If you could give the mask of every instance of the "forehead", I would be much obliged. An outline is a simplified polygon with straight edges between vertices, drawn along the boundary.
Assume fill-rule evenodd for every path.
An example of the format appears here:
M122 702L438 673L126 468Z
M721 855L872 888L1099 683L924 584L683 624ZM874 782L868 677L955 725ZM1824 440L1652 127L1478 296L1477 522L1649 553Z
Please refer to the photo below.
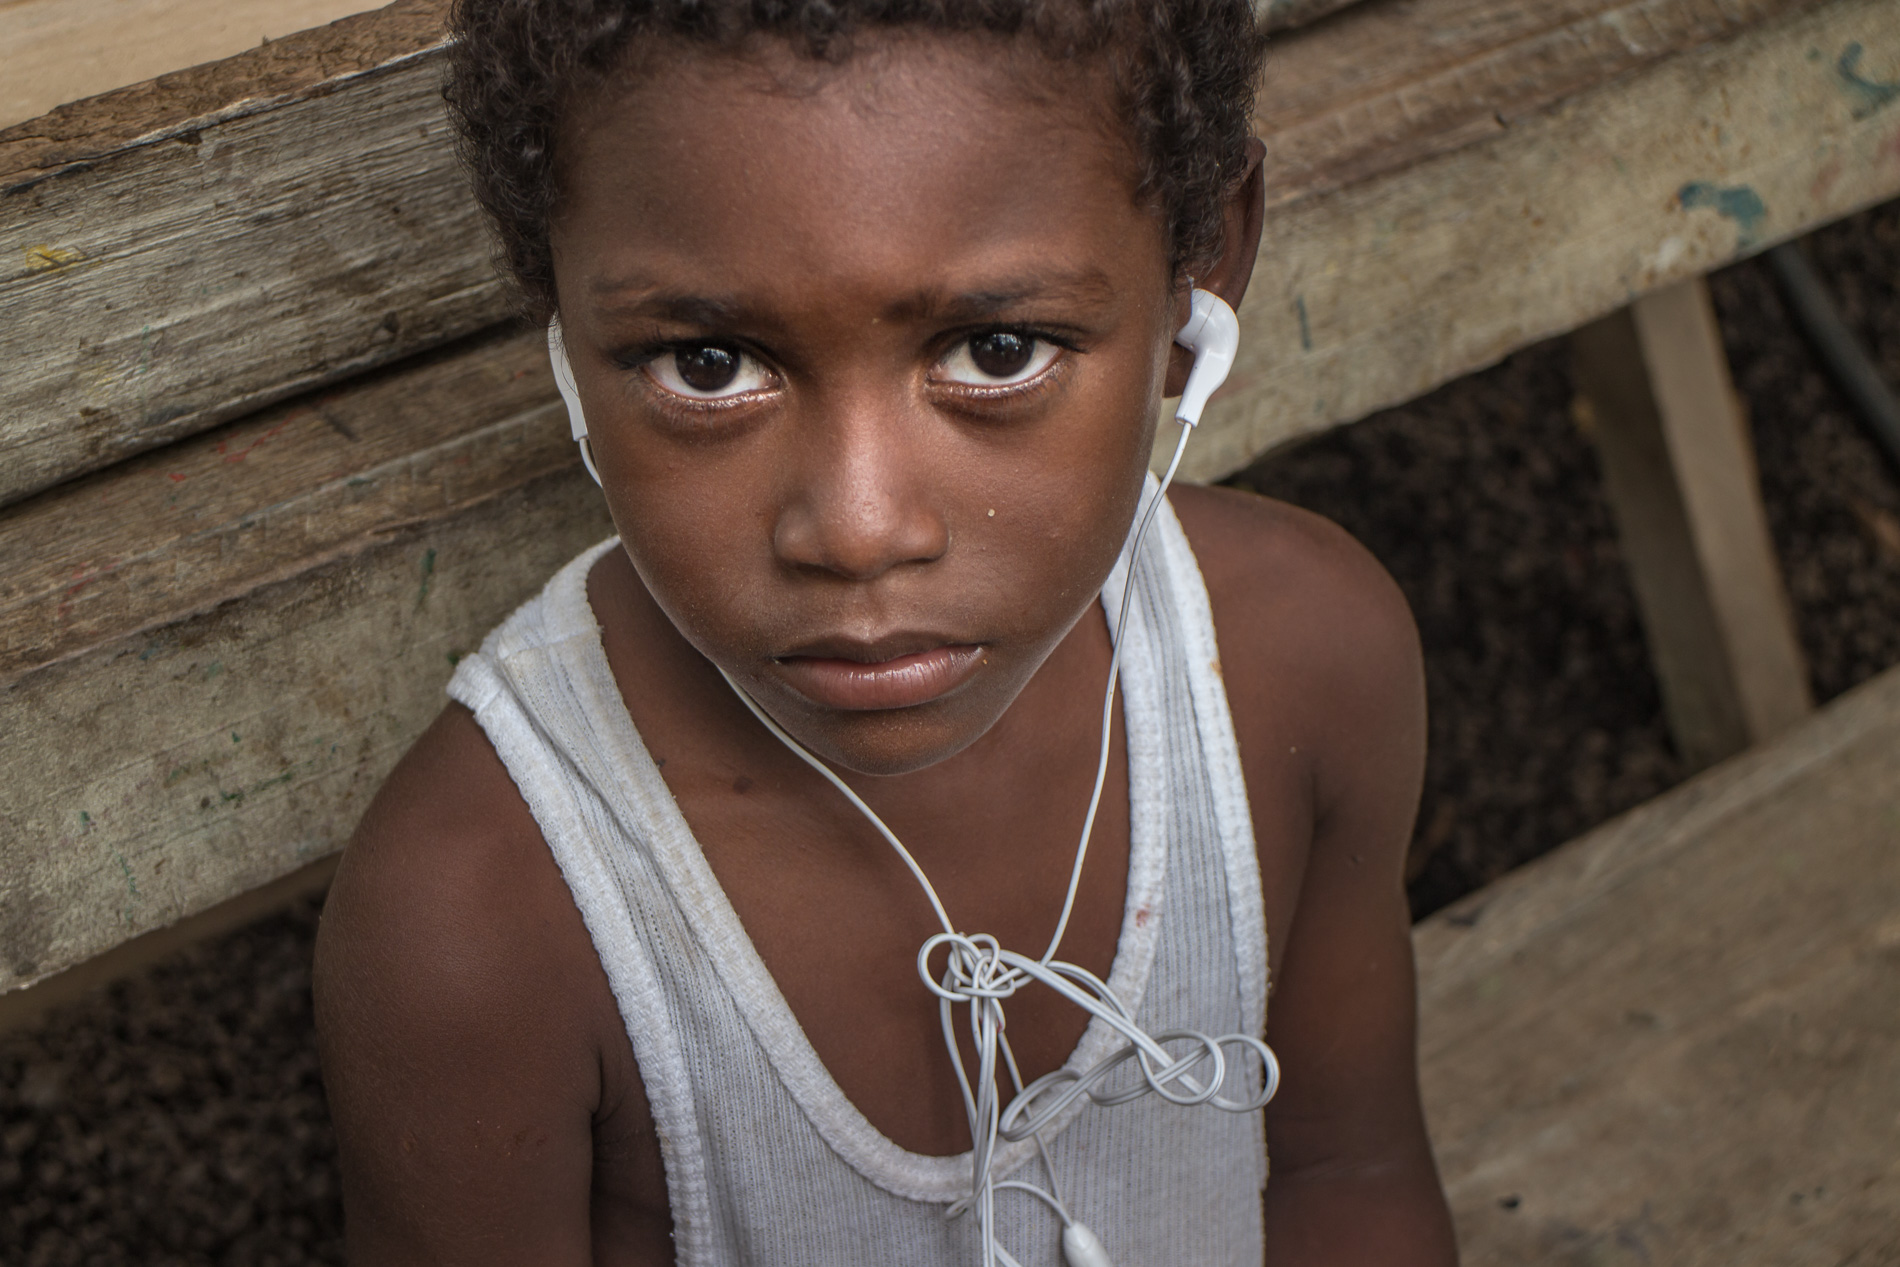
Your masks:
M560 139L561 206L552 227L559 287L614 285L627 276L676 277L684 269L704 288L756 286L766 273L788 284L906 276L920 283L945 270L1073 264L1084 257L1166 254L1160 214L1136 197L1138 159L1106 66L1051 63L1026 39L906 33L867 40L841 64L813 61L772 40L738 54L701 51L680 42L642 50L639 64L576 103Z

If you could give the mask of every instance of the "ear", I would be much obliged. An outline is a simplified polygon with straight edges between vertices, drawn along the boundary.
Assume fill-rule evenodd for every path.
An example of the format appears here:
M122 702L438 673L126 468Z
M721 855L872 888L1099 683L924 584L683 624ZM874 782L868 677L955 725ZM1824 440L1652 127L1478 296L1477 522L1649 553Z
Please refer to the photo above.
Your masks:
M1261 237L1264 213L1263 143L1257 138L1249 138L1245 152L1246 171L1242 179L1226 197L1223 212L1223 247L1218 257L1193 279L1193 286L1213 292L1238 311L1253 271ZM1190 352L1175 344L1172 349L1164 395L1170 399L1179 395L1184 386L1193 361ZM1175 300L1178 313L1187 313L1189 285L1184 278Z

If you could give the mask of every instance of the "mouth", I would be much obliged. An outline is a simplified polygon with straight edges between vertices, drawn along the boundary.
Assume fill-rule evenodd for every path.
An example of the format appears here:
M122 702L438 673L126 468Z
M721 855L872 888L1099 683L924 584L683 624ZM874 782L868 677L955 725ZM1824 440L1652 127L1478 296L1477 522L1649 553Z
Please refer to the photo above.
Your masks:
M981 644L941 644L910 650L900 643L857 646L841 643L820 644L776 659L784 679L796 692L822 707L852 711L886 710L917 706L941 698L969 680L984 658Z

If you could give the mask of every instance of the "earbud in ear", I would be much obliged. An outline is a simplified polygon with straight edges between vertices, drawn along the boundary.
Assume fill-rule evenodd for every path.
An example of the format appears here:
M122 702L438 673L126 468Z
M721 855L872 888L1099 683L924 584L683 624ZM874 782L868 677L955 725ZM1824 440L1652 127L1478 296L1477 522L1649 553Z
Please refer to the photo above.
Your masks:
M588 436L588 430L571 365L565 349L561 324L558 315L551 320L548 329L548 343L550 360L557 387L567 409L572 439L579 445L585 467L596 483L600 484L600 477L592 456Z
M1238 343L1238 322L1233 310L1219 297L1208 291L1197 288L1191 292L1191 312L1174 341L1194 354L1194 363L1178 403L1175 418L1185 427L1195 427L1212 393L1226 380L1234 361Z

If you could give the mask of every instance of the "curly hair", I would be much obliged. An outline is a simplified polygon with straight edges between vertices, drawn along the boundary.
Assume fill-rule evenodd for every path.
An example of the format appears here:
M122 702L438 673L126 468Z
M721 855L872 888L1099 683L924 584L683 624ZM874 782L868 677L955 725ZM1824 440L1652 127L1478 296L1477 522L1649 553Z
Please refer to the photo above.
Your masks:
M1255 89L1262 62L1265 35L1248 0L455 0L445 95L477 197L495 228L500 262L517 283L530 315L544 322L556 309L549 226L556 204L556 143L563 115L575 91L613 74L635 37L673 37L730 52L758 33L783 39L804 56L833 62L848 59L854 33L896 27L1034 37L1042 54L1059 61L1105 57L1139 160L1138 197L1152 201L1164 217L1176 275L1218 255L1222 241L1222 197L1244 171Z

